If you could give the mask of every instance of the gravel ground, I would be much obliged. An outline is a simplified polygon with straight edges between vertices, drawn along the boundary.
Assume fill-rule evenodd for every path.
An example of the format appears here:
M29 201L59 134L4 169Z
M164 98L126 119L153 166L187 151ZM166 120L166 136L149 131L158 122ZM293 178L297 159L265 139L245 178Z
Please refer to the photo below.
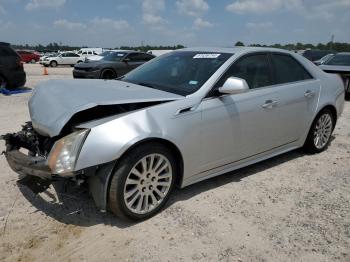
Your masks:
M68 188L67 192L63 191L61 185L52 186L46 192L35 195L25 187L18 185L16 175L8 166L4 157L0 157L0 261L262 261L350 261L350 179L349 175L350 149L350 103L348 102L334 132L334 138L328 150L318 155L306 155L299 151L294 151L249 167L175 191L164 211L149 220L136 224L122 222L108 213L104 214L97 212L93 202L84 188ZM0 134L18 130L21 124L28 120L27 102L30 94L24 94L7 97L0 95ZM50 78L71 78L71 68L49 68L49 76L42 76L43 68L38 65L25 65L28 77L27 87L32 87L40 81ZM0 141L0 151L4 150L4 144Z

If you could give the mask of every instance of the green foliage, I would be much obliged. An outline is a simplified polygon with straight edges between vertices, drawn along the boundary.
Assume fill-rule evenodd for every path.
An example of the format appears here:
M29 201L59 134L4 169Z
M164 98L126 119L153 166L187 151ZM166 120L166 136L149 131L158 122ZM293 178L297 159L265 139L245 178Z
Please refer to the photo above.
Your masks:
M236 42L235 46L245 46L243 42L239 41L237 42Z
M311 44L304 44L300 43L292 44L287 44L283 45L279 44L268 45L252 44L248 46L261 47L269 47L286 49L291 50L304 50L308 49L327 50L333 50L339 52L350 52L350 43L343 43L333 42L335 43L330 42L326 44L324 44L320 43L315 45Z
M329 50L333 50L339 52L350 52L350 43L330 42L325 44L321 43L315 45L311 44L304 44L299 42L294 44L286 44L282 45L277 43L272 45L258 44L251 44L248 46L263 47L270 47L286 49L291 50L303 50L310 49ZM86 46L70 46L59 43L54 42L49 44L45 46L40 44L36 45L27 45L29 44L21 45L11 45L16 49L24 49L40 51L56 51L63 50L65 51L78 50L83 47L88 47ZM141 46L123 46L117 47L114 49L133 50L147 51L150 50L167 50L180 49L185 47L179 44L172 46L153 46L149 45ZM244 42L238 41L234 46L244 46Z
M55 43L49 43L48 45L44 46L40 44L36 45L27 45L29 44L21 45L17 45L13 44L12 47L15 49L23 49L41 51L67 51L78 50L81 48L88 47L86 46L73 46L63 45L60 43L53 42ZM152 46L148 45L144 46L138 46L134 47L130 46L125 46L117 47L114 49L133 50L139 50L143 51L154 50L168 50L179 49L184 48L184 46L179 44L178 45L170 46Z

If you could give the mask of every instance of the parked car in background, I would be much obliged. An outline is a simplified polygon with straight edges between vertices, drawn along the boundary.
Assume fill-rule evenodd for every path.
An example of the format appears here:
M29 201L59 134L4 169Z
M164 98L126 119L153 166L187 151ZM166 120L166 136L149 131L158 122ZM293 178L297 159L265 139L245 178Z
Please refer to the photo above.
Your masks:
M44 60L47 58L51 57L55 57L59 54L55 53L50 53L52 54L44 54L40 57L39 62L39 63L43 65Z
M92 56L98 55L102 53L103 53L103 48L82 48L76 53L80 56L84 58L86 58Z
M182 187L250 165L301 147L309 153L318 153L324 151L330 143L333 131L344 106L344 88L340 78L331 74L327 74L299 55L283 50L268 48L246 48L188 48L166 54L146 63L117 80L51 80L43 82L36 88L29 102L29 110L32 122L27 124L18 134L8 134L3 136L6 142L5 156L11 168L23 176L36 176L36 182L43 180L46 187L51 180L64 179L80 183L86 181L97 206L102 211L110 210L116 215L127 219L139 220L151 217L163 208L175 186ZM28 154L21 153L22 146L28 150Z
M9 43L0 42L0 88L13 89L18 87L22 87L26 81L26 75L23 68L23 64L19 55L19 54L14 51L11 47Z
M318 60L322 58L323 57L328 54L333 54L337 52L330 50L306 50L301 54L308 59L313 62Z
M90 78L113 79L122 76L139 66L150 60L155 57L153 55L141 52L131 51L124 51L120 52L113 52L108 55L97 61L90 61L78 64L74 67L73 74L73 78Z
M101 53L102 54L90 56L85 59L85 61L96 61L100 60L104 57L112 53L116 52L125 51L123 50L108 50Z
M33 51L17 50L17 53L20 55L22 62L27 63L34 63L38 62L40 58L40 54L37 52Z
M48 57L44 59L42 63L43 63L44 66L48 66L55 67L59 65L69 65L74 66L75 64L83 62L84 58L83 58L77 54L72 52L64 52L52 57Z
M337 74L341 76L344 82L345 91L346 99L349 100L350 98L350 52L343 52L335 55L320 66L321 69L326 72L329 73Z
M174 50L149 50L146 52L155 56L159 56L173 51Z
M336 54L331 53L333 54L328 54L321 58L321 59L315 61L313 62L317 65L321 65L323 64L334 56Z

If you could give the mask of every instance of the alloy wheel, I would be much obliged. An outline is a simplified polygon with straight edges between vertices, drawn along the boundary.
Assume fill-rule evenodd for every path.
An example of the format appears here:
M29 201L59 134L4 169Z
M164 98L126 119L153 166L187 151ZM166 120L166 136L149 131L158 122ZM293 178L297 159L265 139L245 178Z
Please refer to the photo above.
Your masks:
M150 212L160 205L168 194L171 187L173 176L172 171L172 167L169 160L163 154L149 154L141 159L133 166L126 179L124 187L124 201L127 208L132 212L138 214L144 214Z
M330 138L332 131L332 129L333 125L331 116L327 113L321 115L318 120L315 127L314 132L314 144L317 149L321 149L325 147L327 144Z

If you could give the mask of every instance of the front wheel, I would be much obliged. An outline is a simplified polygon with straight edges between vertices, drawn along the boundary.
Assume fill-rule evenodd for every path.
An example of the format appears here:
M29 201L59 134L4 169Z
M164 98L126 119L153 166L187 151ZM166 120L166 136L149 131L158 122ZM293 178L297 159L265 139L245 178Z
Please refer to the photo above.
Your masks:
M104 79L108 80L109 79L115 79L117 78L117 74L112 70L110 69L106 69L102 71L101 78Z
M309 153L317 153L321 152L325 150L329 144L333 130L335 125L335 121L333 117L332 113L329 109L325 109L320 112L315 119L312 125L305 143L304 146L305 151Z
M58 63L55 61L51 61L50 64L51 67L57 67Z
M121 160L115 170L110 184L109 195L109 206L113 213L119 217L134 220L141 220L146 219L154 215L161 210L167 201L174 186L177 172L175 160L170 150L162 145L157 143L149 143L136 148L126 154Z

